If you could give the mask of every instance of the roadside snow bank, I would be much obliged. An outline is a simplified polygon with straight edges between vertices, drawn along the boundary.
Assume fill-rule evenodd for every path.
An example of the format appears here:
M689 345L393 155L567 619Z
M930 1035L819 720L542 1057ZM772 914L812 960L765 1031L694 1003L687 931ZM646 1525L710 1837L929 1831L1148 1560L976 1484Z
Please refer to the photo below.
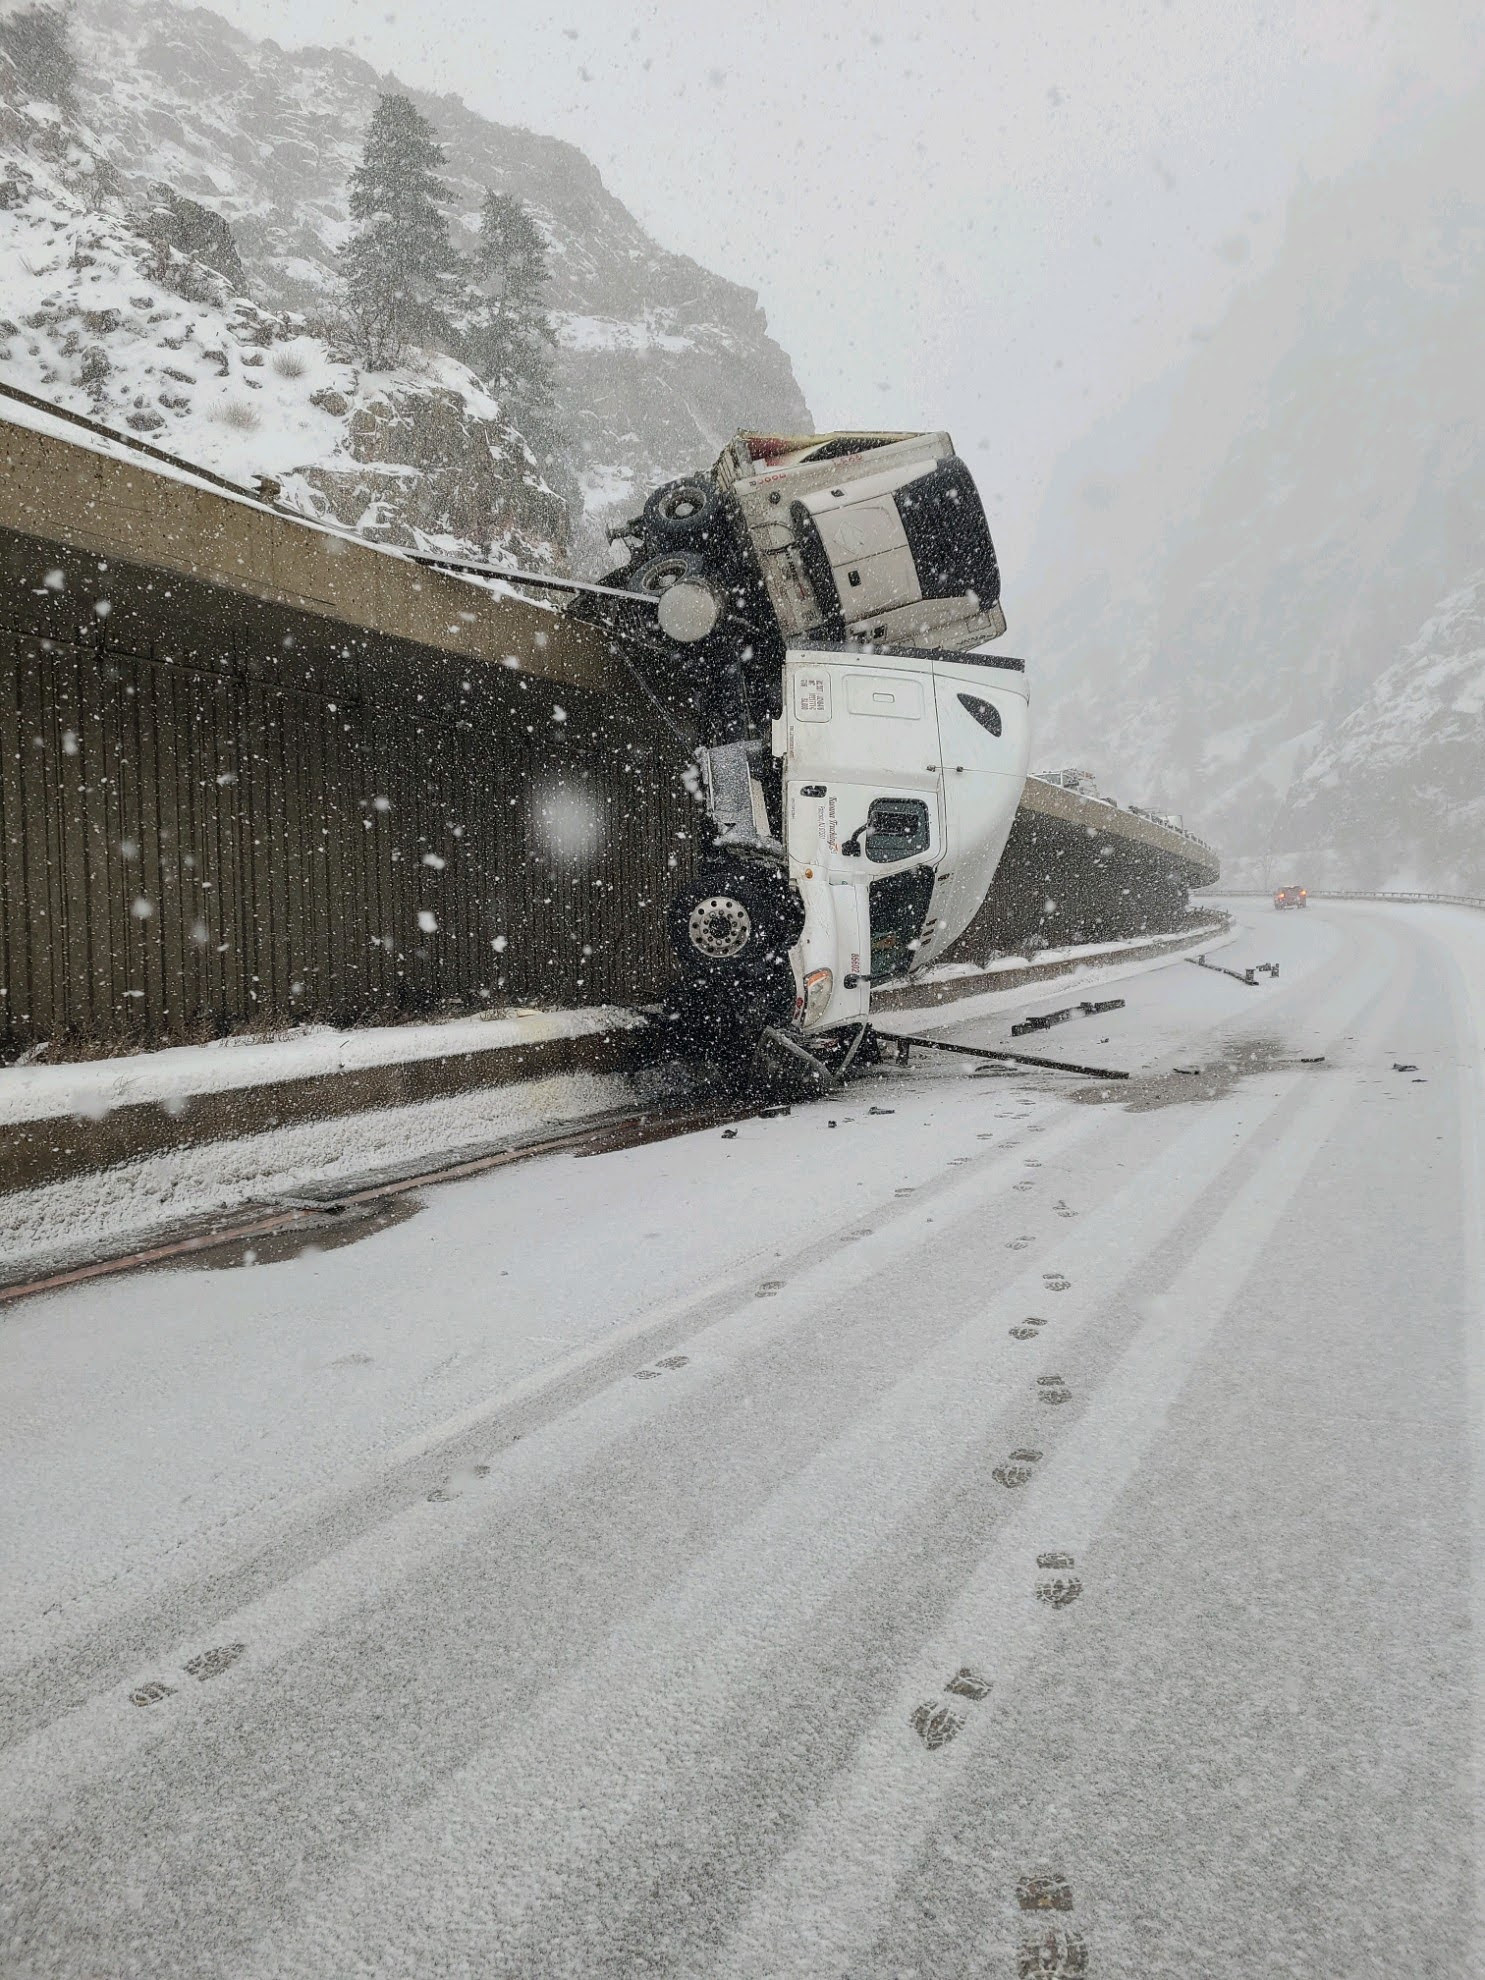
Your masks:
M39 1273L113 1250L122 1238L140 1242L199 1217L408 1163L424 1156L444 1162L492 1141L622 1108L633 1096L622 1074L572 1073L481 1089L453 1097L285 1127L249 1137L172 1150L44 1186L6 1194L0 1237L0 1268L32 1267Z
M631 1011L599 1005L583 1009L455 1019L444 1022L338 1030L330 1027L305 1027L292 1035L269 1039L231 1037L200 1046L174 1048L113 1059L55 1065L38 1064L0 1069L0 1124L52 1118L100 1119L119 1106L155 1102L169 1109L199 1095L378 1066L504 1050L640 1027L643 1021Z

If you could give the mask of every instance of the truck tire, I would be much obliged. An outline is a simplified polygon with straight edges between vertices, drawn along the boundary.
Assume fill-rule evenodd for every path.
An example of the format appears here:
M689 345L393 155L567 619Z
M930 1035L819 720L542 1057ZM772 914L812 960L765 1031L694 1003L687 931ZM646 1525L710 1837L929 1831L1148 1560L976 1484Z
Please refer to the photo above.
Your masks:
M626 589L657 596L681 581L704 579L706 571L705 561L700 555L684 550L672 550L651 558L627 577Z
M644 508L644 524L652 542L667 548L682 548L701 543L717 519L719 499L712 483L703 476L687 476L668 483L649 497Z
M740 867L704 873L679 891L668 908L668 928L672 945L684 968L700 973L751 972L783 957L798 938L803 926L803 907L782 879L767 872Z

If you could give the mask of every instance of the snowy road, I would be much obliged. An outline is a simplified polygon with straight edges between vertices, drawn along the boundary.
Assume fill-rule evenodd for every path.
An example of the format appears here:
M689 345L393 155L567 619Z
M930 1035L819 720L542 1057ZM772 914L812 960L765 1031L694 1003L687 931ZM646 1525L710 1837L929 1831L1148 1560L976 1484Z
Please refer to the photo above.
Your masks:
M1144 1070L1125 1087L917 1062L787 1117L584 1160L561 1156L431 1191L413 1215L337 1249L230 1269L143 1274L22 1305L0 1323L5 1594L0 1630L0 1971L9 1976L852 1975L1086 1974L1105 1980L1478 1974L1480 1696L1485 1647L1481 1498L1485 913L1345 904L1285 915L1245 907L1224 962L1281 962L1256 989L1180 963L1125 977L1125 1010L1064 1026L1040 1050ZM937 1033L985 1042L1062 995L937 1018Z

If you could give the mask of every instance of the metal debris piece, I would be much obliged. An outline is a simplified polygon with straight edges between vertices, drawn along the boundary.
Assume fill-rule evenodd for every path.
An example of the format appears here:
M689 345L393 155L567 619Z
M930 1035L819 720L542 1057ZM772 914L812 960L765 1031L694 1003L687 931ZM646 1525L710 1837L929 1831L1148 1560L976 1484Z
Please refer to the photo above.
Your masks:
M1090 1016L1125 1007L1125 1000L1120 997L1100 1002L1082 1001L1045 1014L1031 1016L1012 1026L1010 1034L1014 1037L1046 1029L1077 1016Z
M991 1048L972 1047L916 1035L910 1037L878 1031L876 1035L883 1043L897 1044L899 1063L906 1063L908 1049L914 1046L945 1051L986 1061L996 1061L1075 1073L1086 1076L1122 1080L1130 1077L1129 1072L1055 1060Z

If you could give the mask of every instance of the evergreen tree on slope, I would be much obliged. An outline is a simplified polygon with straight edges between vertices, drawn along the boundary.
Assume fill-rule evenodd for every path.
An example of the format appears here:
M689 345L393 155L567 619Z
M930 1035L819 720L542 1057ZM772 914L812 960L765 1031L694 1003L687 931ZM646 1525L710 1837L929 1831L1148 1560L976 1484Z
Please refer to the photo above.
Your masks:
M447 347L450 337L445 309L457 296L459 259L452 245L443 208L451 197L439 175L445 155L432 127L404 96L382 95L368 129L362 160L350 176L349 209L358 231L339 250L354 338L361 361L371 370L394 367L411 343L423 342Z
M70 42L70 0L68 5L38 4L18 9L0 8L0 51L9 56L27 90L54 104L69 117L75 114L75 85L77 66Z
M550 278L545 237L517 198L489 190L484 201L474 261L479 294L465 337L469 363L501 405L503 416L524 433L545 466L561 451L555 416L556 393L552 355L557 339L545 307L545 291Z

